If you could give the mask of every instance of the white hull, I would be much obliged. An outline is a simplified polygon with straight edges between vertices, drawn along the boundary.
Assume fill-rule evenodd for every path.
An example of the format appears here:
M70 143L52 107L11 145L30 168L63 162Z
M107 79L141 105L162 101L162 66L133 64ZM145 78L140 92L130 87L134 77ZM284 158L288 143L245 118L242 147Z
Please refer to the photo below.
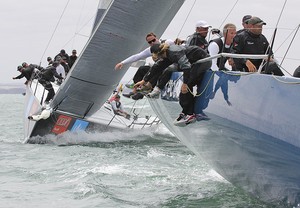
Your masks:
M196 113L203 110L211 120L202 120L184 127L177 127L172 123L181 111L180 103L163 99L151 99L150 103L154 111L160 118L163 124L188 147L210 165L228 181L264 201L273 203L284 202L295 204L299 202L300 192L300 129L295 127L299 122L300 109L299 104L300 97L299 90L300 79L268 76L264 75L250 75L237 77L236 82L223 80L221 86L217 84L221 77L226 76L233 78L237 74L226 74L221 71L215 74L207 73L199 92L201 96L197 97L195 109ZM228 105L224 99L228 97L232 105ZM215 97L210 96L215 90Z
M47 91L44 92L44 88L34 80L31 87L27 86L24 117L25 121L24 123L25 135L24 143L31 142L35 142L29 138L38 136L41 137L48 134L60 134L69 131L74 132L79 130L92 131L101 131L111 129L141 129L155 125L161 122L151 109L146 99L141 100L137 102L123 97L121 99L126 111L131 114L131 118L127 120L124 116L115 115L110 104L106 103L95 113L91 116L83 118L78 117L71 114L53 109L49 118L42 119L38 121L30 120L29 121L28 116L37 115L41 114L43 106L39 104L44 102L43 101L42 97L46 97ZM55 91L60 87L53 83ZM148 104L148 110L146 109Z

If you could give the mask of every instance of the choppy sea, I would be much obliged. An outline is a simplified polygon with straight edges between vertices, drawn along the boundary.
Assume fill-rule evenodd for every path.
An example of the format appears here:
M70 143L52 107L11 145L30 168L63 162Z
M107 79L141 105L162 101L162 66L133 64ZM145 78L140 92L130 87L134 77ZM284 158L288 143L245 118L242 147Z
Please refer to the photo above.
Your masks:
M154 129L135 130L123 132L119 131L112 131L97 133L89 133L67 134L55 139L47 144L23 144L23 117L24 97L20 95L7 95L1 94L0 99L1 107L0 136L0 208L33 208L37 207L50 208L158 208L222 208L251 207L255 208L270 207L236 188L226 181L185 147L162 125ZM53 137L49 137L50 142Z

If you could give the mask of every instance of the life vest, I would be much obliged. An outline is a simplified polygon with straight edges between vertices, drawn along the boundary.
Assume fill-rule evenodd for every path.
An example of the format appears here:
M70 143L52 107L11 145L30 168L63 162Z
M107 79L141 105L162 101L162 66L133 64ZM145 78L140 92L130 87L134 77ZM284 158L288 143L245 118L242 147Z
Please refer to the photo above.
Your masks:
M223 53L221 52L230 53L230 46L229 48L225 48L224 43L221 38L217 38L212 40L208 43L214 42L218 45L219 49L219 52L217 53ZM221 57L217 59L217 66L220 68L218 69L223 69L227 60L227 58L223 57Z
M205 38L200 35L199 33L195 32L194 34L188 37L188 40L186 44L188 46L192 46L194 45L198 46L202 49L207 50L208 46L208 43Z

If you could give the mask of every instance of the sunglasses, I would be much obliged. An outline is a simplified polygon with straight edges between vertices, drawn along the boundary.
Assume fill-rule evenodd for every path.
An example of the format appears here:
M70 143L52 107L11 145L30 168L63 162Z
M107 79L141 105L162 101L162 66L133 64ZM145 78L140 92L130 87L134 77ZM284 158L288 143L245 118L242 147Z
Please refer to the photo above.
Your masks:
M148 41L148 45L149 44L156 42L156 39L155 39Z

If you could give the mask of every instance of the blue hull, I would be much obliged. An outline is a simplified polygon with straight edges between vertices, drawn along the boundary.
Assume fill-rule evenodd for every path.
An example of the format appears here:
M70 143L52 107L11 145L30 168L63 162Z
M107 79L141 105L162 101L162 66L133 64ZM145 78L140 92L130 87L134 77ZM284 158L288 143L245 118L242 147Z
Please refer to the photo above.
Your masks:
M173 121L181 111L180 103L164 99L151 100L151 105L164 124L187 146L209 164L221 175L235 186L239 187L264 201L276 204L280 202L295 204L300 201L300 130L297 126L299 122L300 108L299 104L300 98L300 83L299 79L283 77L275 77L268 75L220 72L207 72L200 88L197 93L195 111L196 113L205 112L211 120L202 120L185 127L177 127L173 125Z

